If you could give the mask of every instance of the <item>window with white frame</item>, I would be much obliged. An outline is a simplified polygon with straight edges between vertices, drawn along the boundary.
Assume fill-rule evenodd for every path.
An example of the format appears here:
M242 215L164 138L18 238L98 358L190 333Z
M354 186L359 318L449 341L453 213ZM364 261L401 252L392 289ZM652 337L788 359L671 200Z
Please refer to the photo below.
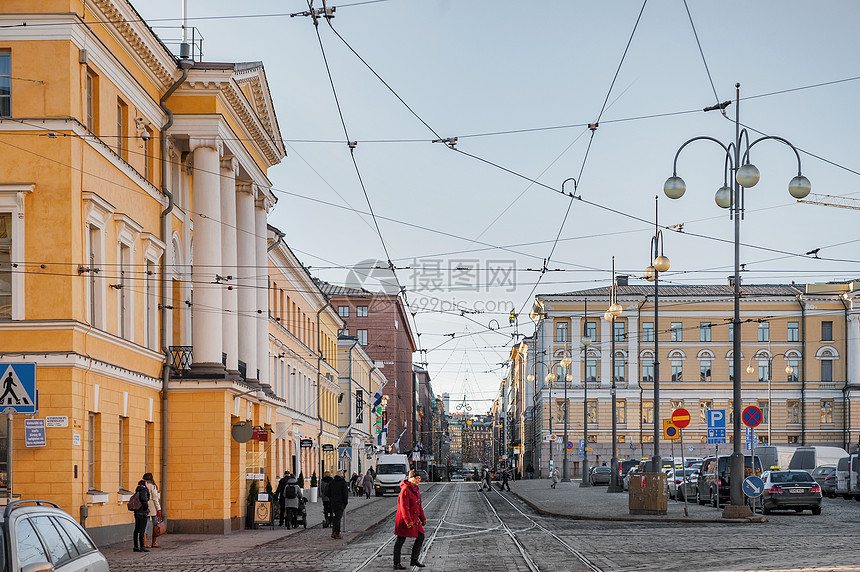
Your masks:
M758 381L763 382L768 381L769 375L769 361L766 359L761 359L761 357L758 361Z
M711 341L711 322L701 322L700 325L700 341L707 342Z
M710 359L701 359L700 362L700 381L705 382L711 382L711 363L712 363Z
M799 322L788 322L787 327L787 341L799 341Z
M11 51L7 50L0 50L0 117L11 117Z
M356 331L359 344L363 346L368 346L368 330L364 329L360 329Z
M367 317L368 315L368 306L357 306L356 309L356 313L357 317Z
M683 360L672 360L671 365L671 380L674 382L683 382Z
M642 322L642 335L641 342L654 342L654 322Z
M769 341L769 322L763 322L758 324L758 342L765 342Z
M641 380L647 382L654 382L654 362L653 358L649 356L650 357L643 357L640 362L641 372Z
M35 184L0 184L0 320L21 320L25 318L24 304L25 298L24 281L25 275L23 271L25 260L24 240L25 232L24 206L26 195L34 190Z
M646 424L653 424L654 420L654 406L652 400L643 400L642 405L642 422Z
M349 317L349 306L339 306L338 309L338 313L341 318L344 318Z
M120 244L118 274L116 278L116 283L111 285L117 289L119 317L119 335L126 339L131 340L133 336L133 328L132 303L133 299L132 292L131 269L131 248L124 244Z
M820 405L820 420L821 424L833 424L833 400L821 400Z
M0 320L12 320L13 294L13 285L12 248L13 244L12 229L12 213L0 213Z
M569 323L566 321L560 321L556 323L556 333L555 342L565 342L569 341L568 339Z
M615 320L614 325L614 340L617 342L622 342L626 341L625 325L624 321Z
M683 330L681 322L672 322L670 329L670 341L675 342L679 342L683 341Z
M799 376L800 360L796 359L788 359L788 366L792 368L792 372L787 374L787 382L798 382Z

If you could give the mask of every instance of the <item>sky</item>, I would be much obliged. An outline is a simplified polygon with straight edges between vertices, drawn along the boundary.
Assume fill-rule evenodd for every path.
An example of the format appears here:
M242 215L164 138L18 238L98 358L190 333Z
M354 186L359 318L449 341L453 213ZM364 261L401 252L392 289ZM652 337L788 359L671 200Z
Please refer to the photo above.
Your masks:
M849 1L728 0L715 4L692 0L555 1L540 4L502 0L343 0L330 23L290 14L308 10L308 3L297 0L238 2L188 0L190 22L202 36L205 61L263 61L288 157L268 172L278 202L268 220L286 233L286 241L312 273L326 281L381 290L403 286L419 339L435 392L467 397L474 411L487 410L498 390L514 335L534 332L528 314L534 296L610 285L613 256L617 274L630 274L630 284L643 284L654 228L655 195L670 269L660 282L679 284L724 284L733 271L733 223L712 197L724 181L725 151L710 141L687 145L677 161L688 190L680 200L669 200L661 191L679 148L692 137L711 136L727 144L735 140L735 84L740 82L740 120L753 141L762 135L781 136L796 146L813 193L860 200L859 121L854 105L860 100L860 3ZM761 182L746 192L740 256L745 284L826 282L860 277L856 210L796 203L786 190L798 167L791 148L771 140L755 145L749 155L761 172ZM177 53L181 0L131 0L143 17ZM702 108L731 99L725 115ZM511 310L518 314L516 329L508 324ZM391 260L397 280L386 270Z

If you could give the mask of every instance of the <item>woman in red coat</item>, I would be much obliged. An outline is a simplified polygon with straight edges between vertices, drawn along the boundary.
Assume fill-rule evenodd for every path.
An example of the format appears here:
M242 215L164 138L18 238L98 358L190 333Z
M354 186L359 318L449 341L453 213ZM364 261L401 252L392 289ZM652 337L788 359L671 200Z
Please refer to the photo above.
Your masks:
M407 480L401 482L396 516L395 531L397 538L394 547L394 570L406 570L400 563L401 557L401 549L407 537L415 538L412 548L410 565L422 568L426 566L418 561L425 535L423 526L427 523L423 510L420 493L418 485L421 479L416 470L410 470Z

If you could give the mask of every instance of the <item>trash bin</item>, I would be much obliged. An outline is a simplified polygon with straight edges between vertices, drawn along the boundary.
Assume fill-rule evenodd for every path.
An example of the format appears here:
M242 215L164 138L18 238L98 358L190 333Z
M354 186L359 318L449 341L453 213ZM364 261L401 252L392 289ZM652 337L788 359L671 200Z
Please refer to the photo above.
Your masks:
M668 495L667 490L667 474L661 473L645 473L631 477L629 484L629 515L662 515L667 514Z

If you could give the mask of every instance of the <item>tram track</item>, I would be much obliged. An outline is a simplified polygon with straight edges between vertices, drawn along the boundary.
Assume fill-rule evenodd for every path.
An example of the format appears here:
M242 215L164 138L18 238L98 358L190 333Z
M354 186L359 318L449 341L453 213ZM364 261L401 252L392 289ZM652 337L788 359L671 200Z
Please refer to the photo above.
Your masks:
M583 553L576 549L555 533L524 512L509 499L493 488L495 495L506 503L531 524L528 528L517 530L510 527L490 500L489 495L485 495L485 499L494 514L499 520L505 531L514 542L529 568L533 572L540 572L540 567L531 556L523 541L519 536L526 532L536 530L553 539L569 554L573 556L588 572L602 572L601 568L592 563Z

